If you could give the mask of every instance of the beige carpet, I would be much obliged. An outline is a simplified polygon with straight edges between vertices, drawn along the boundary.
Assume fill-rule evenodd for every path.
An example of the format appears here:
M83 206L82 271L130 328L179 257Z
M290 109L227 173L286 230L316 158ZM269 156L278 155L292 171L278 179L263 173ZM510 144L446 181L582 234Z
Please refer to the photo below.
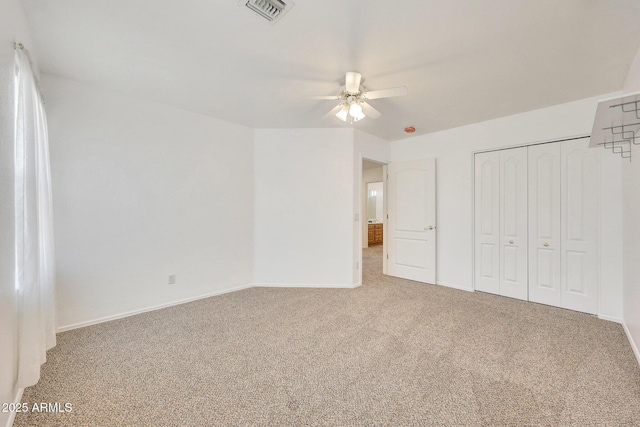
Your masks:
M363 287L353 290L255 288L59 334L57 347L50 351L39 384L24 391L23 402L70 402L73 412L18 414L15 426L165 426L290 425L373 426L484 425L609 426L640 425L640 370L621 326L592 316L481 293L472 293L381 276L381 246L365 251Z

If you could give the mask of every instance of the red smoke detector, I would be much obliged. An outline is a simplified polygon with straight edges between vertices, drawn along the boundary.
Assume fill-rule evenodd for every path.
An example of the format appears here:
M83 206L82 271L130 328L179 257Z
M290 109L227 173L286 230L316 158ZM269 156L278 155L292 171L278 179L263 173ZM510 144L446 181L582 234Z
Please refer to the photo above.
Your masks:
M416 127L410 126L408 127L407 127L403 130L407 133L414 133L416 129L414 128Z

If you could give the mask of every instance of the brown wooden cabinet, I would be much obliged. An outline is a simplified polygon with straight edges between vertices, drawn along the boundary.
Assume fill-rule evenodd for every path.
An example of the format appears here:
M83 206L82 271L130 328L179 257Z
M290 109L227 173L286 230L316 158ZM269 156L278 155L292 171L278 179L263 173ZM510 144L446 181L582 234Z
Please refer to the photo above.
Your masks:
M374 245L383 243L383 223L376 223L374 224L368 224L368 245Z

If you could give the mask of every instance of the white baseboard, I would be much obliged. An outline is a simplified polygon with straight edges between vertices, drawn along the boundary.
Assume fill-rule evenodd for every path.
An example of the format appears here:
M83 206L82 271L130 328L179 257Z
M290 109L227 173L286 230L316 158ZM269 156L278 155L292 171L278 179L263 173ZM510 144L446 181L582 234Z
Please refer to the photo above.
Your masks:
M600 319L610 321L617 323L623 324L624 323L622 318L613 316L603 315L599 314L596 316Z
M9 417L7 421L6 427L12 427L15 420L15 419L17 412L14 411L9 413ZM17 392L13 403L18 404L21 402L22 397L24 390L24 388L20 388Z
M359 284L316 284L294 283L254 283L253 286L258 287L267 287L290 288L314 288L337 289L352 289L361 285Z
M361 283L353 284L310 284L288 283L254 283L214 292L190 298L180 300L158 305L121 313L100 318L72 324L57 327L58 333L93 325L123 318L151 311L153 311L202 299L233 292L254 287L277 287L300 288L328 288L351 289L358 287Z
M163 304L117 314L69 325L61 326L56 329L58 333L70 330L119 319L147 312L161 309L190 302L215 296L233 292L253 287L255 285L249 284L214 292L198 296Z
M473 288L465 287L458 285L448 283L440 281L437 281L436 284L440 286L448 287L460 290L468 291L469 292L473 292L474 290Z
M640 352L638 346L635 342L625 322L623 321L622 320L622 325L634 353L637 361L640 366Z
M629 330L623 318L616 317L612 316L602 315L598 315L598 318L614 322L621 324L631 346L637 361L640 366L640 351Z

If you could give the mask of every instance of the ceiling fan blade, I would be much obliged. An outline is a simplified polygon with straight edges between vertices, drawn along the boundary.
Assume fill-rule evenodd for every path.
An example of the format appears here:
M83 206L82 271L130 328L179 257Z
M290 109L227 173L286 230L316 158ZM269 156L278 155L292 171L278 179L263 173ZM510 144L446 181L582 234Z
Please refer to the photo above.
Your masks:
M329 95L325 96L305 96L304 99L317 100L336 100L341 99L337 96L335 95Z
M407 86L403 86L399 87L392 88L373 91L365 92L360 96L364 99L370 100L374 99L385 98L400 96L406 95L408 92Z
M381 113L376 109L369 104L363 101L359 103L362 107L363 112L366 116L372 118L370 119L375 119L381 116Z
M347 121L347 119L349 111L349 105L347 103L339 105L340 109L336 114L336 117L341 120L345 122Z
M339 104L322 117L324 118L323 119L333 116L341 110L343 106L342 104Z
M361 74L354 72L347 72L346 75L345 90L349 93L356 93L360 91Z

